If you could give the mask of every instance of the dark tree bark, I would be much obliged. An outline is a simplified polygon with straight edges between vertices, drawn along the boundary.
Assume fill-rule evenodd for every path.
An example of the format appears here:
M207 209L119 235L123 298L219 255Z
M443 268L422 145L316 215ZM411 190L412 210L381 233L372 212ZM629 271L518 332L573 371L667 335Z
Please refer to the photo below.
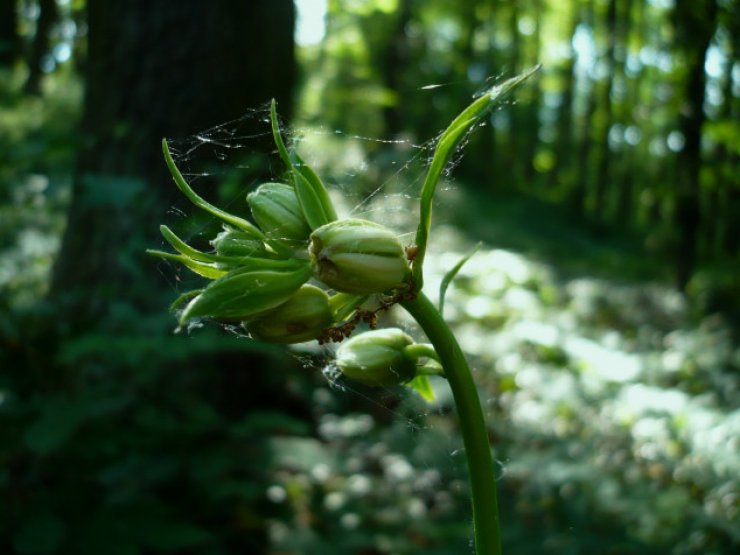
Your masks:
M695 0L678 0L675 5L674 18L676 33L676 48L683 52L687 69L684 100L679 117L679 125L685 140L684 148L676 159L678 173L677 196L675 216L675 224L679 234L676 264L676 284L680 291L685 289L696 265L696 253L701 221L700 204L700 184L699 179L702 162L701 147L701 133L705 118L703 107L704 102L706 78L704 69L706 53L715 29L717 10L717 3L713 0L700 2Z
M717 256L728 255L733 258L740 254L740 186L737 182L737 177L740 173L740 155L723 144L717 151L715 165L717 178L717 201L718 209L711 224L715 226L712 235ZM726 58L723 82L723 104L720 116L725 121L736 121L740 116L740 99L733 94L733 69L740 61L740 21L732 7L728 6L720 14L721 20L730 37Z
M50 47L51 31L59 16L56 0L39 0L39 15L37 20L36 29L31 48L28 62L29 70L29 74L24 88L27 94L40 94L41 90L42 65L44 57L49 55Z
M274 95L279 101L282 116L288 114L294 77L293 33L294 11L292 0L248 2L231 0L216 4L204 1L180 3L121 0L113 1L91 0L88 5L89 39L85 103L82 130L86 140L78 161L68 225L53 278L52 295L63 300L70 315L83 327L99 320L113 302L123 297L146 306L152 303L151 295L131 300L132 282L141 279L144 262L143 246L154 239L157 225L175 191L164 165L159 144L162 136L184 136L242 115L247 108L262 105Z
M412 0L401 0L399 4L397 18L395 25L385 52L381 59L380 68L382 81L384 86L395 94L397 102L384 108L383 113L386 130L392 138L403 131L403 104L404 90L403 75L409 61L409 47L406 29L412 17Z
M17 4L16 0L0 0L0 66L12 66L18 57L19 53L19 41L17 25Z
M165 412L191 394L231 423L256 410L288 410L301 416L302 406L287 396L282 369L266 363L268 355L252 350L211 346L204 354L183 360L172 354L183 348L187 338L171 336L175 321L167 316L167 307L175 295L157 270L158 262L144 253L144 248L161 245L157 230L172 202L181 198L164 166L160 144L162 136L184 137L243 115L247 109L264 105L272 96L278 99L281 116L289 116L295 73L293 33L295 14L292 0L240 0L175 2L143 0L87 0L88 56L85 66L86 89L81 130L83 138L74 179L72 204L48 299L55 316L43 320L49 328L38 341L49 354L44 371L62 381L57 388L70 391L87 388L93 366L60 363L57 352L82 337L107 347L97 362L107 380L140 378L127 359L128 345L118 346L117 338L125 337L133 350L140 339L153 345L145 383L134 388L142 406ZM183 513L179 516L219 531L223 544L240 553L265 553L266 537L263 521L251 502L224 505L205 499L189 479L178 474L152 496ZM203 450L234 448L219 435L204 444ZM84 490L89 502L79 510L87 511L98 502L95 491ZM244 476L251 478L266 470L243 464ZM185 465L197 447L180 454ZM168 441L154 434L145 441ZM273 147L266 136L265 155ZM234 518L237 511L254 516ZM264 444L255 439L252 452ZM124 414L116 421L127 422Z

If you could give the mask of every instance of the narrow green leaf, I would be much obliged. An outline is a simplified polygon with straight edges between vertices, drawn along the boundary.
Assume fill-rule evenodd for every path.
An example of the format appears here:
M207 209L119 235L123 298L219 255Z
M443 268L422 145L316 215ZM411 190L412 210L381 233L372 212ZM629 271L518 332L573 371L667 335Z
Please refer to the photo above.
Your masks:
M305 206L315 211L315 205L319 205L326 223L337 219L337 215L325 186L319 177L313 170L300 156L294 149L290 154L281 136L276 110L276 102L273 98L271 105L271 123L273 138L281 158L294 175L295 186L307 186L313 193L314 200ZM305 214L307 221L312 222L308 214ZM319 226L312 226L313 230ZM305 185L301 183L305 180Z
M414 390L427 402L432 402L436 400L436 396L427 375L417 375L416 377L405 385Z
M337 219L337 215L327 189L316 172L302 159L295 149L292 153L292 159L293 165L310 185L321 204L327 219L327 223Z
M370 296L361 296L345 293L336 293L331 296L329 301L334 317L334 322L342 322L351 316L357 308L359 308Z
M215 256L204 253L190 246L182 240L165 225L160 225L160 232L170 245L176 250L187 257L203 262L214 262Z
M203 277L214 280L222 277L227 274L227 270L223 270L212 264L207 263L192 259L185 255L170 253L153 249L148 249L146 253L161 258L178 262L182 264L197 274Z
M422 187L420 203L420 221L415 240L417 251L413 266L413 277L417 290L421 290L423 286L423 264L425 256L431 223L432 203L437 184L449 160L468 131L480 121L482 117L490 111L501 98L539 69L538 65L490 89L472 103L458 115L443 133L438 140L434 155Z
M456 276L465 263L480 249L481 243L479 242L469 253L462 257L460 261L450 270L446 273L441 282L439 296L439 311L441 315L443 315L446 292L451 282Z
M173 159L167 143L166 139L162 139L162 146L163 152L167 166L177 186L190 201L196 206L227 223L245 232L258 239L263 239L263 234L258 228L246 220L217 208L198 195L188 184L177 167Z
M296 171L294 175L295 190L305 218L308 223L311 230L314 230L330 222L329 221L322 204L311 185L301 173Z
M198 289L189 291L182 294L176 299L172 302L169 308L171 312L178 310L181 305L186 302L203 292L203 289Z
M293 165L291 162L290 156L283 140L279 127L276 109L276 101L273 97L271 104L270 115L273 138L281 158L289 170L293 171Z

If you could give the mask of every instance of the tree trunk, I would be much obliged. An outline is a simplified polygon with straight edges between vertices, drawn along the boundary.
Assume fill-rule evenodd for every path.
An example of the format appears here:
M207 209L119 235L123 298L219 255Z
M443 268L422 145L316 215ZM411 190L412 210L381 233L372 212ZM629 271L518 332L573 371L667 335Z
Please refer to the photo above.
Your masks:
M701 132L705 117L703 108L706 82L704 66L707 50L714 32L717 9L717 3L712 0L701 2L694 0L678 0L675 5L676 47L684 53L687 72L685 87L684 101L679 118L680 129L685 139L684 147L676 159L678 174L678 185L675 224L679 234L676 265L676 282L678 289L684 291L696 265L697 240L701 222L700 205L700 184L699 179L702 162L701 149Z
M573 107L575 84L575 71L576 53L572 45L572 39L575 35L580 21L579 11L577 7L571 7L572 11L569 31L568 54L566 61L560 69L561 79L563 85L556 117L555 163L550 173L550 186L556 188L559 194L573 184L571 176L573 144Z
M288 115L294 76L293 34L294 8L291 0L250 2L231 0L216 5L205 1L178 3L121 0L111 1L91 0L88 5L89 32L85 106L81 131L87 139L78 160L68 225L53 276L52 295L63 301L70 316L84 327L96 323L116 301L125 298L151 308L153 300L145 287L140 298L132 297L132 284L150 280L152 264L145 262L144 246L154 244L157 224L176 191L163 163L160 146L161 137L187 135L242 115L247 108L263 105L273 96L279 98L281 115Z
M19 41L17 25L17 9L16 0L0 0L0 66L9 67L13 65L18 57L19 51Z
M522 105L513 106L507 111L509 115L509 127L507 137L510 164L508 173L508 177L517 189L521 189L525 187L523 175L524 171L523 167L526 162L522 160L522 140L519 134L524 125L522 114ZM512 0L509 4L509 10L508 32L510 40L508 62L508 77L516 75L522 68L521 37L519 31L520 3Z
M606 81L602 86L601 111L601 123L596 175L594 187L593 215L600 220L604 217L606 207L606 198L612 178L611 171L611 164L612 154L609 142L609 135L613 121L613 112L612 95L614 87L616 33L617 21L617 0L610 0L607 8L606 19L606 28L607 44L604 59L606 63Z
M183 407L196 406L212 412L225 428L256 410L301 412L302 408L285 390L283 368L244 342L222 346L221 337L173 337L174 319L167 314L167 306L176 295L156 270L159 262L143 253L145 248L159 246L158 227L173 200L182 198L167 172L159 145L163 136L186 136L243 115L248 108L264 106L273 96L278 99L281 116L289 115L295 74L293 34L295 13L292 0L170 2L143 0L88 0L88 56L85 66L85 98L81 128L82 138L73 185L73 197L47 303L55 309L52 317L46 317L36 351L49 353L43 369L44 380L59 380L55 391L82 396L103 395L91 385L102 381L135 399L130 411L107 413L88 425L138 430L140 441L130 454L120 434L110 438L121 459L171 457L185 469L202 454L207 461L221 450L243 457L226 430L189 434L197 444L185 447L183 432L142 428L136 419L137 411L170 414L179 423L192 417ZM175 473L145 494L181 519L215 531L222 548L235 553L265 553L267 542L263 515L255 506L260 500L213 501L185 471ZM94 517L102 495L119 495L118 485L90 485L89 479L80 488L77 511L95 529ZM268 463L239 459L239 476L261 489ZM92 454L85 460L94 476L111 464L104 454ZM147 502L143 494L134 493L121 501L123 510L136 511ZM71 363L62 355L80 344L102 350L91 356L71 354ZM80 446L73 445L53 460L71 465ZM250 441L249 454L264 449L264 435ZM69 524L69 536L84 534L85 526ZM49 481L59 479L53 467L46 465ZM204 346L202 351L188 351L196 341ZM263 153L267 155L272 147L266 135ZM243 136L252 136L246 125L239 130Z
M531 77L525 90L527 100L524 131L525 135L522 151L523 163L523 184L526 190L537 191L535 181L536 177L534 161L540 144L540 115L543 96L542 81L544 72L540 71ZM540 54L542 42L542 18L543 6L541 0L532 0L533 17L535 21L531 47L533 54L523 65L522 69L534 65L540 61Z
M593 122L597 106L595 83L586 75L584 78L589 82L589 87L582 87L587 90L585 94L587 95L585 110L580 126L581 130L577 152L577 160L578 174L573 186L569 193L567 203L570 209L581 215L587 211L587 194L592 181L591 162L593 139ZM584 24L593 30L594 26L594 11L593 3L585 3L583 19Z

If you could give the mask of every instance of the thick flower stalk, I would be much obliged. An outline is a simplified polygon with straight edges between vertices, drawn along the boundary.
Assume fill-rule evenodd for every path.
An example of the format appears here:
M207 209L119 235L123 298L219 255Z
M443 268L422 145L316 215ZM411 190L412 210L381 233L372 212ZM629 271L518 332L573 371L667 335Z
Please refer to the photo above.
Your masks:
M224 222L224 229L210 241L214 251L204 252L191 247L166 226L161 226L162 235L176 252L149 250L150 254L178 262L209 281L204 287L183 294L172 306L179 312L179 325L202 319L239 323L254 340L288 344L318 339L320 343L339 341L335 359L336 370L345 378L369 386L407 385L429 402L435 398L428 376L435 375L447 378L457 406L470 476L476 555L498 555L502 552L493 460L485 422L473 377L457 342L441 315L446 287L472 252L450 270L442 282L438 309L423 294L423 267L430 230L432 201L436 186L449 160L468 132L490 111L499 98L532 74L536 68L491 89L465 109L440 136L420 196L420 219L414 244L405 250L394 231L374 222L357 219L339 219L322 180L295 151L287 148L279 131L274 100L271 109L273 139L288 172L283 183L264 183L246 197L255 223L217 208L198 196L184 179L173 160L166 141L162 143L165 160L177 186L193 204ZM377 314L399 303L421 326L432 344L417 343L410 335L397 328L375 329ZM349 337L364 322L372 329Z

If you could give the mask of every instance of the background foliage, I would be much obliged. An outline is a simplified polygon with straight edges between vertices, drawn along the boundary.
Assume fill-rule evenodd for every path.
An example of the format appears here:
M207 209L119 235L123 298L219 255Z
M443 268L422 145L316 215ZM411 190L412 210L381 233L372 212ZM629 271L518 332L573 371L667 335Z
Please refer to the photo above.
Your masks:
M0 2L0 486L0 550L10 553L257 553L450 554L470 551L469 508L456 419L443 382L435 382L440 400L431 406L396 389L370 390L328 382L321 372L331 356L310 346L293 352L257 344L212 325L178 336L166 307L191 277L143 257L143 248L157 245L157 222L178 226L195 242L211 221L184 222L178 211L193 211L178 199L159 164L158 137L174 133L181 162L201 192L219 202L243 206L244 194L278 167L260 126L265 102L275 94L303 153L350 199L347 209L411 232L419 182L434 136L490 81L542 62L543 69L471 136L439 198L427 290L479 239L485 243L450 289L445 309L475 367L499 467L506 550L513 553L733 554L740 543L739 275L740 251L738 12L735 0L670 1L346 0L298 3L299 39L317 13L325 24L311 39L279 49L259 37L276 22L293 34L291 10L266 1L258 14L238 18L229 2L193 18L199 7L172 9L165 3L6 1ZM234 54L230 37L251 36L249 61ZM415 331L402 313L386 318ZM177 42L165 30L177 20Z

